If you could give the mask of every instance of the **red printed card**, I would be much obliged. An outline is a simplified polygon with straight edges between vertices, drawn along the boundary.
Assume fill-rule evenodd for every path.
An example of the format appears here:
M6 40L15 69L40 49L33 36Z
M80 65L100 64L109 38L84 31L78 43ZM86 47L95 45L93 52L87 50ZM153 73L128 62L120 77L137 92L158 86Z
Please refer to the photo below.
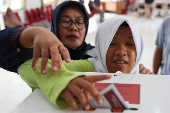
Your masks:
M114 83L114 85L117 89L125 101L129 101L129 104L140 104L140 84L122 84ZM94 84L97 89L99 92L101 91L111 84L113 83L96 83Z

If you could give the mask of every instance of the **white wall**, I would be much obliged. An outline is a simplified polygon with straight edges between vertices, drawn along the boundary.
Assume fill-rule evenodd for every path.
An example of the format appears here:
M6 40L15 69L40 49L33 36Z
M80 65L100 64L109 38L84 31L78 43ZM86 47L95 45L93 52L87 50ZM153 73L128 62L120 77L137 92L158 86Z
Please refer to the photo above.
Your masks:
M33 8L33 9L37 7L41 7L41 0L25 0L26 5L26 9L29 10L32 8Z
M31 8L35 9L37 7L41 7L41 0L25 0L26 8L28 10L33 9ZM14 14L16 12L18 12L19 15L23 24L24 22L25 24L26 20L25 9L20 9L18 10L13 10ZM64 1L70 1L68 0L55 0L59 3L58 4ZM52 6L56 5L53 3L52 3L51 2ZM2 13L5 14L5 13L6 12Z
M3 16L2 12L1 14L0 12L0 30L6 29L5 28Z

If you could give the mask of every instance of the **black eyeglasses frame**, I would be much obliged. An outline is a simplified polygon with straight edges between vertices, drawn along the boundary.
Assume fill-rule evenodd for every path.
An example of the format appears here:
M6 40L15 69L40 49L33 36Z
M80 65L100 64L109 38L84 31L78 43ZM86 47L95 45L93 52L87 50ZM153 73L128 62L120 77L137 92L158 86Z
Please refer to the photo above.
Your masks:
M61 24L60 19L63 18L63 17L59 17L59 19L58 17L60 25L65 28L69 28L72 24L73 22L77 28L77 29L81 30L86 28L87 26L88 20L82 19L77 19L73 21L73 20L68 17L65 17L66 18L70 19L71 20L71 24L67 27L65 27L62 25ZM76 20L84 20L85 22L85 27L81 29L82 28L78 28L76 24Z

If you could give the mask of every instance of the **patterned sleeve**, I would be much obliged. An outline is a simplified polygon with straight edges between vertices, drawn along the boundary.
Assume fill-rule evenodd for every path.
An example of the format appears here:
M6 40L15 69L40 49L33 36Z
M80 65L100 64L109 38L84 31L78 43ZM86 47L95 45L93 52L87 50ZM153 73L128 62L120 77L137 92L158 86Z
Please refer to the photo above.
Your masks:
M0 67L6 70L14 72L17 72L17 68L24 62L27 60L32 58L32 49L27 49L21 46L18 40L18 36L19 37L21 33L25 28L15 27L13 28L11 28L5 29L1 31L0 32Z

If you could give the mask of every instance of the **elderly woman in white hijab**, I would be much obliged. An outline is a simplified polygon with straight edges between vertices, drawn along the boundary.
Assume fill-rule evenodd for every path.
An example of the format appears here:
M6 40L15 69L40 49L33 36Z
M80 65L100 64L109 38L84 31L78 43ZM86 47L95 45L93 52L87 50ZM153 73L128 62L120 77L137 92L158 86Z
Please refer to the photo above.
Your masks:
M86 109L90 108L88 101L90 95L94 97L98 104L102 104L102 99L97 90L92 84L94 82L109 79L112 77L108 75L86 76L80 73L74 73L69 71L90 72L113 73L120 71L124 73L139 73L139 63L142 55L143 49L143 43L142 38L139 32L132 22L126 18L121 16L117 16L105 21L100 27L98 31L96 36L95 43L96 48L87 53L93 57L87 60L73 60L68 64L63 61L63 69L59 69L59 70L55 72L51 70L51 60L48 61L47 69L48 69L46 76L40 73L41 68L39 62L37 70L32 71L31 67L32 61L30 60L26 62L19 67L18 71L24 81L26 81L29 86L34 89L36 88L40 88L44 94L49 100L51 102L60 109L63 109L71 106L75 109L79 109L79 108L74 97L76 97L84 107Z

